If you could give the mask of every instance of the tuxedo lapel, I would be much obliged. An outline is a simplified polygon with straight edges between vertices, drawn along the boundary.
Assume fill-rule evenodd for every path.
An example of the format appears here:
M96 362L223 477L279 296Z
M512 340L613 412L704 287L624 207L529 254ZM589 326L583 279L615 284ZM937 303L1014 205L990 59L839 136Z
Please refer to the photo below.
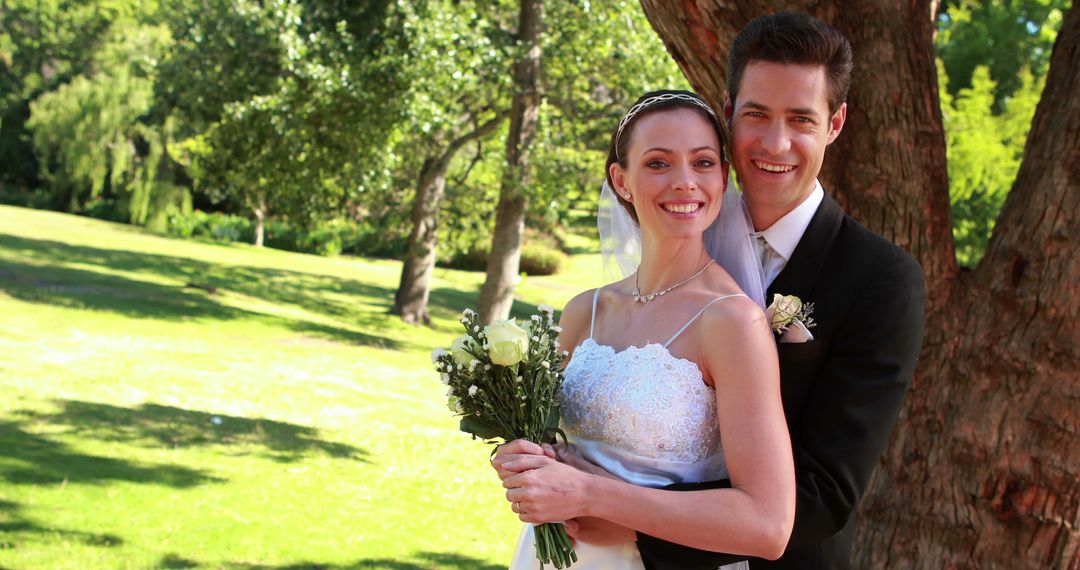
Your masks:
M836 202L826 195L811 220L787 264L768 289L766 304L776 292L784 295L795 295L807 302L812 287L816 282L832 244L843 220L844 212Z

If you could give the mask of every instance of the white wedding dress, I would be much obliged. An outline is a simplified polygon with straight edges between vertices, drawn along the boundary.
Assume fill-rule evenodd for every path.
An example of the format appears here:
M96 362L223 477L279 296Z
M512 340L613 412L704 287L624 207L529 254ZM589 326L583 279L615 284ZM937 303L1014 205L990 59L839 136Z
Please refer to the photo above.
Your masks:
M663 345L654 343L619 351L593 340L598 289L594 294L589 338L577 347L567 368L561 395L561 426L577 453L627 482L646 487L662 487L673 483L709 481L728 477L718 427L713 389L704 383L700 369L691 361L673 356L666 348L713 303L735 295L719 297L710 302ZM578 541L575 548L579 560L571 566L573 570L643 570L643 565L636 544L631 542L616 546L597 546ZM539 570L531 525L525 525L511 564L511 570ZM742 562L722 567L726 570L746 570L749 564Z

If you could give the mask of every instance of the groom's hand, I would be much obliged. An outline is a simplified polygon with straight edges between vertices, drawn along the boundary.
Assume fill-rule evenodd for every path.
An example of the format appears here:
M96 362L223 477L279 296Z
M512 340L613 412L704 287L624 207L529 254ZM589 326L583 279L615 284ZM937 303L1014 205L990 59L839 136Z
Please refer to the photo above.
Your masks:
M602 518L592 517L577 517L564 522L567 533L574 540L596 545L605 546L616 545L636 541L636 532L632 529L617 524Z
M538 468L556 460L555 450L549 445L539 445L527 440L518 439L499 446L495 455L491 461L492 466L496 471L500 479L504 481L509 477L527 470Z

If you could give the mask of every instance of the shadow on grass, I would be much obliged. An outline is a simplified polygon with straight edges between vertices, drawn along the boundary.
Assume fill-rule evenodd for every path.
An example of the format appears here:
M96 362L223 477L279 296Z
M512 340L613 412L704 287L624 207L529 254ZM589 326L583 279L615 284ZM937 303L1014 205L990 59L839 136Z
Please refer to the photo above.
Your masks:
M177 488L189 488L205 483L223 481L197 470L174 465L142 465L126 460L79 453L65 443L23 429L25 422L9 421L0 421L0 459L14 460L0 464L0 477L14 484L27 484L98 483L109 481L123 481L164 485Z
M123 544L123 538L112 534L98 534L55 528L43 527L25 518L21 512L23 507L17 503L0 499L0 549L12 549L19 548L20 536L37 535L51 539L58 538L77 541L90 546L114 547Z
M429 570L436 569L459 570L505 570L505 565L494 565L477 558L456 554L432 552L420 552L405 560L379 559L364 559L352 563L338 564L310 562L301 562L282 565L270 565L243 563L215 562L211 564L192 560L173 554L167 555L158 563L157 568L173 570L182 570L194 568L211 567L227 570Z
M189 258L73 245L55 241L30 239L0 233L0 250L8 250L22 257L21 261L5 260L0 272L0 291L23 301L92 310L112 311L130 317L169 320L200 319L259 319L303 333L348 343L400 349L403 343L375 334L368 334L346 326L333 326L308 320L275 316L228 306L217 300L217 293L230 292L285 306L295 306L325 318L358 324L363 328L380 330L393 297L392 290L341 277L270 268L228 265ZM117 271L167 278L179 285L166 285L110 274ZM372 304L383 309L361 308Z
M154 404L144 404L133 409L94 402L62 400L56 402L60 409L53 413L23 411L16 413L28 421L47 423L52 426L69 428L69 432L85 438L158 448L181 448L212 445L237 446L241 450L229 450L232 455L244 455L243 449L251 448L257 450L253 454L286 463L300 460L312 453L322 453L332 457L368 463L366 451L346 444L320 439L318 429L284 422L216 414Z
M479 291L467 291L442 287L432 289L430 293L428 310L431 315L456 320L460 318L462 310L466 308L471 308L475 309L478 305ZM530 303L515 299L511 307L510 316L522 320L528 320L530 316L538 312L537 306ZM460 332L460 325L455 324L450 332Z

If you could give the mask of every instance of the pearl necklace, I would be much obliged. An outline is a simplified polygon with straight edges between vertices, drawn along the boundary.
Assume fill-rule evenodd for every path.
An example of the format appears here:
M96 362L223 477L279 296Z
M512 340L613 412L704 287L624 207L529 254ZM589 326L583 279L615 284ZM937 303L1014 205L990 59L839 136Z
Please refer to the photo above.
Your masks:
M691 281L704 273L707 268L715 262L713 258L700 269L700 270L690 277L667 288L647 295L642 295L639 288L638 279L639 273L635 272L635 288L633 294L635 302L645 304L657 297L662 296L676 288Z

